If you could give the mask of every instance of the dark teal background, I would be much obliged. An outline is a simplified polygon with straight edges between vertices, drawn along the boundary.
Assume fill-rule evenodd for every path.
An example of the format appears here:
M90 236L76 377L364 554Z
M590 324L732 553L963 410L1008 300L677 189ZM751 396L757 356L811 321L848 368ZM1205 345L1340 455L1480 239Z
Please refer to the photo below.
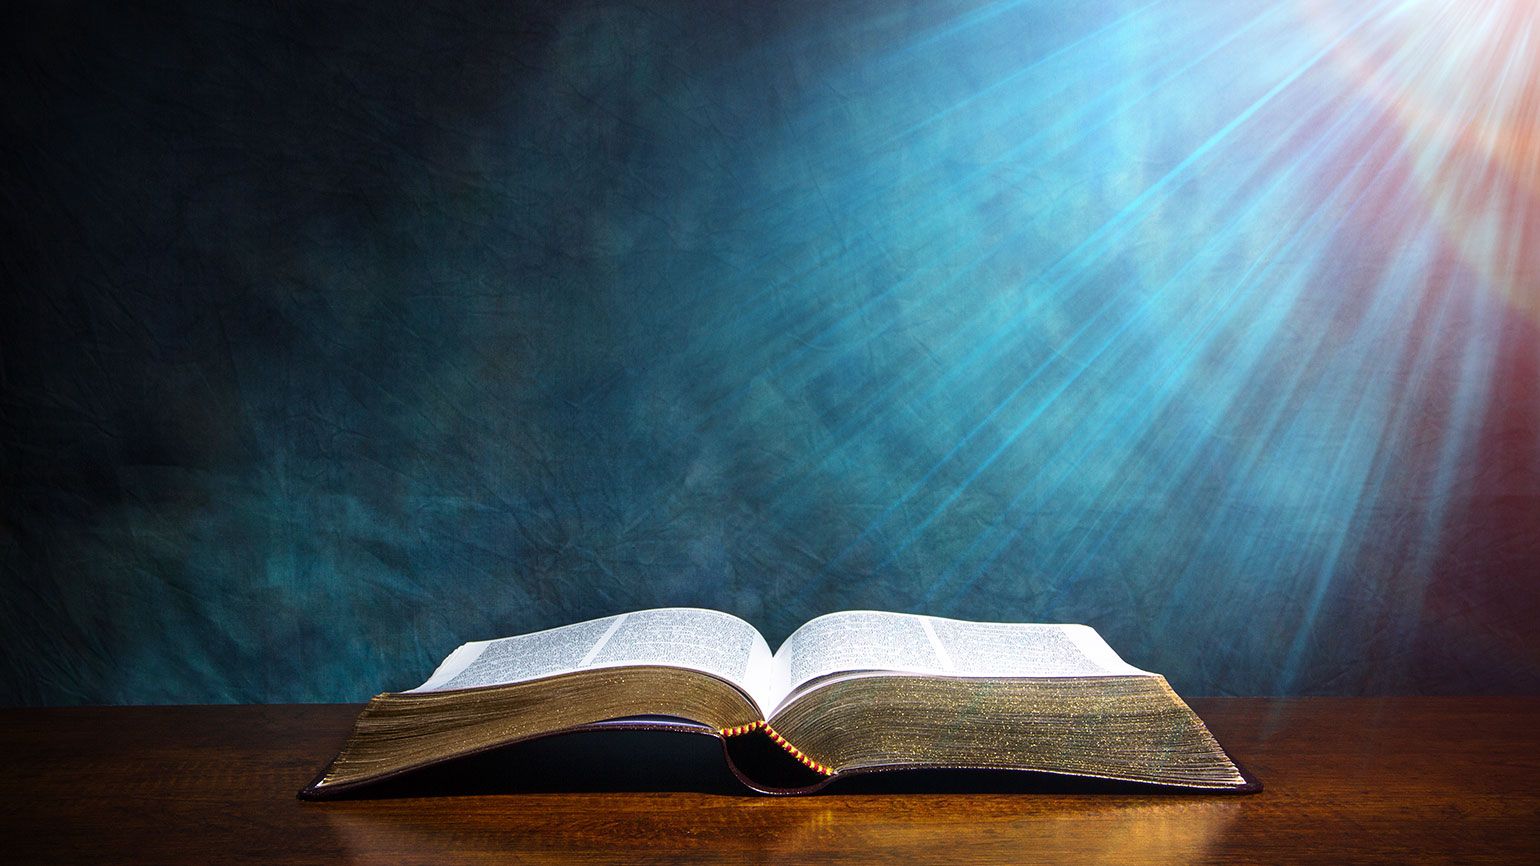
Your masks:
M654 605L704 605L748 617L775 643L811 615L860 606L983 619L1089 622L1134 664L1166 673L1182 693L1513 692L1540 687L1540 345L1533 260L1482 253L1474 232L1532 241L1540 210L1519 186L1508 187L1504 222L1477 226L1459 195L1470 163L1426 118L1355 84L1354 45L1397 71L1409 102L1433 80L1416 39L1449 32L1431 1L1400 18L1354 23L1367 4L1276 3L660 2L625 4L332 4L264 10L245 3L37 5L9 11L0 44L5 309L0 333L1 702L11 704L354 700L419 683L456 644Z

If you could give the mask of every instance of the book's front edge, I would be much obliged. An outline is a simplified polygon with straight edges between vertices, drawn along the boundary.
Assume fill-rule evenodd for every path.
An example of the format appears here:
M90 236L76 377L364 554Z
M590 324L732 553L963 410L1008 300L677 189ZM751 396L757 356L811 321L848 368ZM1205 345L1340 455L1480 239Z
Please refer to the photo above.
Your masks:
M1141 790L1156 792L1231 795L1251 794L1264 790L1261 781L1225 752L1225 757L1244 781L1240 784L1209 785L1152 781L1148 779L1104 774L1077 773L1061 770L975 763L936 763L908 762L859 767L838 771L814 761L786 742L764 722L720 732L726 762L733 775L747 788L760 793L778 796L817 793L842 778L880 774L935 770L974 770L992 773L1017 773L1072 779L1085 779L1136 786ZM736 757L729 739L744 733L756 733L776 744L793 759L811 771L800 784L779 785L745 770Z
M721 741L725 760L732 775L749 790L771 796L785 796L817 793L842 778L883 773L945 769L980 770L996 772L1029 773L1070 778L1090 778L1104 781L1134 784L1154 791L1232 796L1258 793L1264 790L1263 783L1243 763L1230 759L1245 783L1237 786L1202 786L1155 782L1098 775L1075 774L1058 771L999 766L906 763L855 768L843 771L829 771L810 784L783 786L770 784L745 772L734 759L729 746L729 736L696 724L621 719L576 726L461 753L360 781L328 785L322 784L336 759L328 762L311 783L297 793L300 800L321 801L338 799L426 767L488 752L508 746L571 733L610 730L638 730L667 731L714 736Z
M897 763L837 770L817 762L780 737L766 722L760 721L730 729L716 730L703 724L666 717L631 717L576 725L446 755L386 773L351 782L324 784L341 753L328 762L311 782L296 794L300 800L317 801L339 798L428 767L510 746L565 734L609 730L664 731L713 736L721 741L724 759L732 775L749 790L775 796L817 793L840 778L868 774L937 769L952 769L1019 772L1132 784L1155 791L1236 795L1262 792L1264 784L1216 741L1214 742L1243 780L1240 785L1200 785L1153 781L1110 775L1074 773L1049 769L977 764ZM811 773L795 784L779 785L745 771L734 757L731 740L761 739L778 747L775 751ZM743 734L754 734L758 737L738 737Z

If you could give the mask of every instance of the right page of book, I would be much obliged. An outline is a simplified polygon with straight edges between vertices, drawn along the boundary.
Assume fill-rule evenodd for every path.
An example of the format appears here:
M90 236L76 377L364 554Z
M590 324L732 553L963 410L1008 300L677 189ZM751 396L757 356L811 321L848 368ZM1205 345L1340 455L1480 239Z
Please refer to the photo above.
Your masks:
M817 617L793 632L776 652L773 664L776 704L808 683L830 675L873 671L971 677L1033 677L1038 678L1154 675L1125 663L1093 629L1085 625L970 622L936 617L874 611L845 611Z

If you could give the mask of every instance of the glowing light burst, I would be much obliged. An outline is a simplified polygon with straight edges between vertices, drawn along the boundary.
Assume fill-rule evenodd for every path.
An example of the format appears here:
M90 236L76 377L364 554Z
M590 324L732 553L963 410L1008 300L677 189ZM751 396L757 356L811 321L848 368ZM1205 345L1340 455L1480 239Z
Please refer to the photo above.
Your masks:
M1540 4L1529 0L1489 0L1462 4L1421 4L1415 11L1386 21L1400 42L1425 44L1419 63L1392 69L1383 62L1382 51L1353 39L1344 43L1338 59L1360 85L1391 111L1415 151L1415 179L1445 233L1474 267L1517 308L1540 318ZM1315 25L1326 33L1341 26L1340 12L1315 1L1309 5Z

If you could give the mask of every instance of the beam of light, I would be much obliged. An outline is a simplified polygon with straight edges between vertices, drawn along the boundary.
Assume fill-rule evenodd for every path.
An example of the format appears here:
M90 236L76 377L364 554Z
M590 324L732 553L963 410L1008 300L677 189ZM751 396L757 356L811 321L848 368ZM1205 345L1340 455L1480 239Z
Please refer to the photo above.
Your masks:
M1265 19L1253 19L1218 39L1149 87L1135 90L1132 96L1114 104L1111 100L1132 88L1124 81L1096 96L1044 129L1011 148L1002 158L1016 159L1028 153L1058 127L1072 125L1081 141L1101 130L1117 112L1144 101L1163 86L1179 79ZM980 344L975 335L988 329L993 310L980 309L974 318L957 329L957 336L943 349L967 352L962 361L951 366L927 386L918 399L926 402L953 385L953 378L970 373L983 356L1005 337L997 332ZM860 404L845 409L833 437L836 443L844 441L871 423L873 415L890 408L894 395L919 386L907 370L897 370L876 390L864 397ZM840 330L865 323L868 332L856 335L851 351L860 349L860 344L881 334L888 324L875 325L861 316L871 304L887 296L893 289L906 287L907 281L900 281L835 320L774 368L802 359L815 346ZM986 248L981 255L955 265L947 277L933 283L917 296L922 303L931 303L965 289L967 281L975 278L979 268L1010 247L1009 233L999 242ZM968 192L972 185L992 180L987 172L977 169L961 181L938 192L949 196ZM1040 281L1062 270L1072 269L1075 263L1066 257L1046 265ZM838 452L837 447L826 449L813 463L815 470ZM1061 154L1048 152L1034 159L1046 163ZM984 228L993 235L996 223L992 222ZM973 342L972 348L953 345ZM1016 311L1020 317L1030 311ZM960 445L973 437L965 436ZM787 490L797 486L788 482Z
M1404 136L1417 147L1415 185L1453 245L1507 301L1532 317L1540 317L1540 191L1540 4L1518 0L1471 3L1470 13L1452 20L1444 53L1414 67L1387 73L1376 50L1349 40L1339 59L1357 84L1392 112ZM1337 26L1339 12L1322 2L1308 3L1314 25L1325 30ZM1415 38L1423 19L1403 22L1404 38Z
M1193 362L1208 349L1213 336L1212 325L1206 321L1203 328L1193 330L1207 339L1182 343L1162 369L1170 370L1154 393L1147 392L1130 401L1123 416L1109 421L1098 433L1098 439L1086 441L1080 452L1083 457L1117 445L1111 441L1125 428L1143 429L1154 421L1154 413L1185 387ZM1307 216L1293 216L1280 222L1285 229L1270 241L1236 282L1241 287L1259 270L1267 280L1278 281L1277 262L1296 258L1308 232L1326 213L1332 212L1367 164L1360 161L1334 185L1333 191ZM1250 208L1255 209L1267 199L1303 179L1301 175L1317 160L1340 154L1354 143L1343 139L1356 126L1351 112L1338 108L1325 128L1320 129L1305 149L1273 178L1269 186L1251 197ZM1181 478L1202 451L1197 446L1170 464L1172 477ZM1020 527L1005 534L975 574L988 568L1020 531ZM1230 392L1234 396L1256 358L1244 363L1232 356L1232 366L1242 374L1233 377ZM1054 491L1028 483L1008 507L1008 511L1030 492L1039 501ZM1273 291L1269 302L1275 307L1296 296L1283 291ZM932 589L929 598L937 597L955 570L955 564ZM1418 45L1403 46L1398 55L1402 60L1416 57ZM1075 584L1072 570L1057 587L1061 594ZM1278 315L1251 312L1260 321L1282 322ZM1098 533L1099 545L1118 524L1113 521ZM1246 213L1226 227L1233 232L1245 224ZM1233 291L1222 296L1226 309L1232 309ZM1295 124L1315 121L1310 115L1300 115ZM1126 485L1122 481L1112 493L1116 499ZM1251 343L1258 348L1267 345L1261 340ZM1350 209L1362 206L1362 199L1350 205ZM1202 440L1196 439L1191 442L1201 446ZM1063 475L1061 483L1073 476ZM958 590L964 592L971 582Z
M1421 618L1447 556L1446 527L1470 509L1473 465L1487 457L1501 338L1536 325L1537 29L1533 3L1436 1L1100 4L1070 25L1039 3L964 3L906 30L902 16L855 31L797 35L798 56L827 74L762 151L778 179L745 192L743 226L776 239L723 277L746 288L701 302L706 326L675 367L699 378L690 441L725 437L764 445L752 460L707 452L741 474L757 524L797 538L798 561L783 564L787 622L836 607L885 606L969 616L1093 620L1159 667L1212 684L1247 657L1252 689L1353 690L1317 656L1318 638L1338 632L1409 652L1428 636ZM1209 663L1171 649L1173 632L1229 641ZM1540 419L1521 417L1528 447L1540 451ZM727 373L707 368L729 352L738 359ZM998 35L1022 27L1020 46ZM876 56L845 47L878 43Z
M1325 57L1345 35L1321 49L1203 141L1176 166L1143 191L1055 264L1041 281L1044 291L1054 294L1084 269L1083 263L1105 247L1127 223L1141 215L1146 205L1180 180L1234 132ZM1073 373L1045 398L1040 398L1037 404L937 507L924 517L883 561L882 566L903 550L947 508L961 497L985 469L989 468L1047 409L1050 404L1070 388L1077 373ZM940 465L952 459L960 450L956 446L940 459L913 489L870 524L830 565L838 565L846 554L873 533L888 516L905 503L916 488L930 480ZM993 420L996 414L1039 378L1045 367L1038 366L972 428L959 444L964 444ZM992 349L1017 325L1030 319L1031 309L1014 316L979 345L982 350ZM1349 33L1368 22L1391 4L1379 3L1355 22ZM1069 338L1072 344L1108 307L1104 305ZM1112 333L1111 341L1121 335L1121 329ZM1108 344L1104 342L1095 354L1105 351ZM1124 327L1133 323L1125 319Z
M873 417L891 409L896 395L924 386L914 399L926 403L959 384L955 380L975 373L992 351L1009 344L1007 331L998 329L992 318L999 312L984 308L960 326L943 350L950 356L962 352L961 358L928 383L915 381L910 370L896 370L879 387L842 411L831 436L832 444L809 457L810 471L815 473L840 454L841 445L873 423ZM1095 135L1116 113L1143 102L1165 86L1179 80L1248 31L1271 19L1266 16L1250 19L1215 40L1146 87L1136 88L1124 80L1048 126L1045 132L1074 123L1081 137ZM850 353L888 328L861 316L868 306L899 289L910 289L906 279L882 289L877 295L837 319L772 368L772 373L810 354L814 347L839 330L865 324L868 330L852 336ZM1056 281L1081 292L1087 287L1073 285L1084 260L1094 257L1138 205L1137 200L1068 254L1046 267L1038 282ZM921 303L946 303L949 294L963 289L987 260L1010 246L1007 239L986 249L981 256L953 265L950 275L910 295ZM900 509L927 484L940 468L974 439L1005 407L1002 402L951 447L947 454L879 515L878 522ZM1047 305L1054 292L1052 286L1028 300L1034 306L1010 313L1012 322L1024 322L1036 308ZM1041 131L1012 147L1003 157L1015 159L1034 152L1033 148L1047 136ZM966 177L967 186L956 184L942 191L949 196L968 191L971 186L990 179L983 171L974 171ZM1011 392L1021 394L1047 367L1040 367ZM781 496L796 492L801 486L789 477L780 487ZM1097 317L1107 312L1114 300L1103 301ZM1132 90L1132 95L1114 104L1111 100ZM1034 161L1049 161L1054 153L1034 157ZM840 364L839 356L825 360L826 364ZM835 566L854 544L834 559ZM1045 359L1045 364L1057 360L1056 353ZM959 249L966 249L967 240L960 240ZM1147 189L1144 199L1152 198Z
M1306 236L1305 229L1315 224L1335 200L1335 195L1324 200L1308 217L1285 220L1286 229L1271 238L1238 276L1229 290L1204 299L1206 306L1204 316L1172 345L1171 359L1159 365L1160 377L1152 379L1091 437L1081 440L1078 450L1054 485L1026 483L1002 511L1009 517L1030 497L1037 508L1047 504L1051 496L1064 484L1074 479L1074 468L1118 445L1110 441L1128 429L1146 429L1184 386L1196 360L1208 350L1223 325L1237 315L1236 296L1257 278L1267 278L1279 259L1288 258ZM1304 161L1319 157L1320 152L1342 147L1342 133L1351 126L1340 112L1327 128L1320 131L1302 153L1248 200L1211 245L1223 248L1231 244L1246 222L1268 199L1301 180ZM958 586L952 585L960 563L994 533L980 533L956 561L932 583L924 599L928 602L966 592L1019 535L1020 525L1005 530L969 580ZM1292 122L1281 139L1287 140L1299 127L1315 119L1302 114ZM1172 467L1178 478L1198 453L1190 451ZM1273 291L1269 302L1274 308L1287 303L1292 296L1284 291ZM1060 595L1073 588L1075 575L1071 571L1055 588ZM1352 180L1352 172L1336 184L1339 191L1346 188ZM1125 481L1110 492L1115 499L1124 491ZM1258 317L1277 322L1275 314ZM1108 530L1102 530L1099 537L1105 541Z

